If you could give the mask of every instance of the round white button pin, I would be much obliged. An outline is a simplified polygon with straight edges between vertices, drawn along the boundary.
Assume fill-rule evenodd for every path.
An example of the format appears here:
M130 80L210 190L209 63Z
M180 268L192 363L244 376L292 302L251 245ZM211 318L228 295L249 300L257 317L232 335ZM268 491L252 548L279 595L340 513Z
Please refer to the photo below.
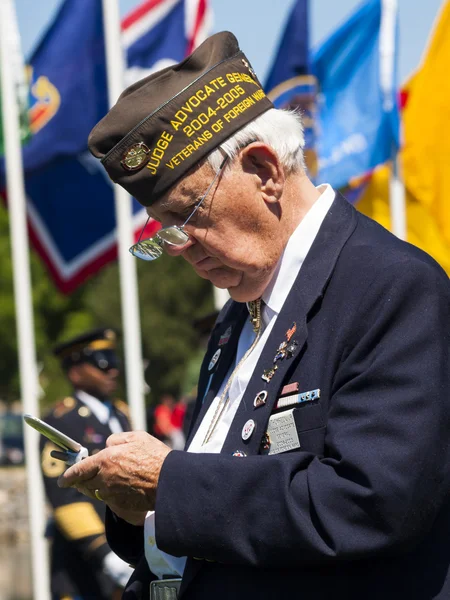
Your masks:
M252 434L254 430L256 425L254 420L253 419L249 419L245 424L242 430L242 439L245 441L249 439Z

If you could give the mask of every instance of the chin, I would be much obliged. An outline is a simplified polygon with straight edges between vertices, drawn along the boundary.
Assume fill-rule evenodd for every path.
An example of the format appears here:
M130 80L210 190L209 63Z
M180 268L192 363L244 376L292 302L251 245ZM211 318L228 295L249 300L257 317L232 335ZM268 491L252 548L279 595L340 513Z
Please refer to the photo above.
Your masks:
M242 279L242 273L237 271L233 271L229 269L220 267L208 271L204 271L198 270L197 273L202 277L209 280L214 286L220 289L228 289L233 288L239 286Z

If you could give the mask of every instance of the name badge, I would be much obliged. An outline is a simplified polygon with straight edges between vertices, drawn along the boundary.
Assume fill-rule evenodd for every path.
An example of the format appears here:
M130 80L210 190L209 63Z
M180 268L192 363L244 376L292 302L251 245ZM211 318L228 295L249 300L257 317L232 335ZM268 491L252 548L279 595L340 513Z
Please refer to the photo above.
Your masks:
M293 414L294 409L291 409L278 414L272 415L269 420L267 432L270 442L269 455L281 453L289 451L293 449L300 448L300 444Z

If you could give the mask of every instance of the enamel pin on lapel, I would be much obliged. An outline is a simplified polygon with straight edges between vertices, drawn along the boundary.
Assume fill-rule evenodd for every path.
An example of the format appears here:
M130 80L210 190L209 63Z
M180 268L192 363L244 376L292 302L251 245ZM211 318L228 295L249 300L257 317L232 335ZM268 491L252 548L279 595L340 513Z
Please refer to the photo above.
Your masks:
M266 451L270 450L271 442L270 436L268 432L266 432L263 437L261 441L261 449L262 451Z
M230 338L232 332L232 328L233 327L229 326L224 333L220 336L218 344L219 347L224 345L227 344Z
M211 359L209 364L208 367L208 371L212 371L216 365L220 357L221 353L221 349L219 348L218 348Z
M273 368L264 370L263 374L261 377L262 379L268 383L270 382L276 371L278 368L276 364Z
M268 394L266 390L262 390L255 396L254 403L254 407L257 408L261 407L261 406L265 405L267 398Z
M281 342L276 351L273 361L274 365L271 369L267 369L263 371L262 379L268 383L270 382L274 375L278 367L276 364L277 361L292 357L298 344L295 340L291 340L296 331L296 322L293 322L290 328L286 331L285 335L286 339L282 342Z
M295 340L291 340L296 331L296 321L291 326L286 332L286 340L280 343L275 355L273 361L275 364L278 360L282 360L285 358L291 358L295 351L295 349L298 344Z
M256 425L255 421L253 419L249 419L244 425L242 431L242 440L246 441L250 438L253 433L255 429Z
M248 455L243 451L239 450L235 450L237 451L233 452L232 456L237 457L245 457Z

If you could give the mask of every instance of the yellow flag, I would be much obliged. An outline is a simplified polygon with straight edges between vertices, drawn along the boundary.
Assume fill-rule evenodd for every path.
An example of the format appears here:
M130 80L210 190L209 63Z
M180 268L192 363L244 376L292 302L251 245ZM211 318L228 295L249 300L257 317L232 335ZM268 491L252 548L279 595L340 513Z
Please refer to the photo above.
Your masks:
M435 220L446 242L450 247L450 204L449 200L450 180L450 8L450 0L444 3L422 65L412 82L407 104L403 114L405 140L403 152L403 170L405 186L409 191L424 207Z
M407 100L402 116L403 121L404 144L400 157L406 196L407 241L418 246L435 258L450 276L450 202L448 198L450 187L450 75L450 0L445 0L422 65L406 86ZM376 169L356 206L361 211L390 229L389 187L390 165L383 165Z
M416 199L407 189L406 194L407 241L421 248L433 257L446 271L450 276L450 245L444 238L440 224L430 210L421 202ZM356 206L360 211L372 218L391 231L391 224L389 198L390 165L382 165L376 169Z

